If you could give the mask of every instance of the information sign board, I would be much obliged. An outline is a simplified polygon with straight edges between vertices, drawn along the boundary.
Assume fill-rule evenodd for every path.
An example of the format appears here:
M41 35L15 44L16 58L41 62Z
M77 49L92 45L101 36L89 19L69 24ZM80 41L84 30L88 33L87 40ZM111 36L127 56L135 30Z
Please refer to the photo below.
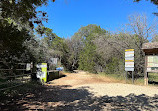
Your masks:
M154 71L157 71L158 73L158 56L156 55L151 56L153 55L149 56L147 56L147 71L149 72L152 71L150 72Z
M134 49L126 49L125 52L125 71L134 71Z
M50 59L52 64L57 65L57 59L59 58L52 58Z

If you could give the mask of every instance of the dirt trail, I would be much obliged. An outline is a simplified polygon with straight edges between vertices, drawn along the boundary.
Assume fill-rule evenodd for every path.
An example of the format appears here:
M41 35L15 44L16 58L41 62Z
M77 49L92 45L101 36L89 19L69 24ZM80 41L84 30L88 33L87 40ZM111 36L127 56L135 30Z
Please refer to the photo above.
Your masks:
M5 105L4 106L3 110L5 109L21 111L24 110L33 111L31 110L46 111L136 111L158 111L158 94L158 87L150 87L127 84L118 83L118 81L105 77L95 76L97 75L91 74L86 74L88 73L82 71L78 71L78 73L69 73L65 74L65 77L60 78L49 82L49 83L33 92L24 97L20 100L14 101Z
M64 73L65 77L63 77L59 79L54 80L49 82L50 83L46 85L72 85L70 86L74 87L87 84L99 84L108 83L112 83L117 82L116 80L109 78L106 77L102 78L101 77L94 74L89 74L83 71L77 71L77 73Z
M54 103L53 107L56 107L56 110L72 111L85 110L92 111L90 110L101 111L109 111L113 110L115 111L119 110L124 111L142 110L149 111L158 111L158 87L141 86L128 84L119 83L115 80L110 78L105 77L101 77L93 74L86 74L88 73L82 71L78 71L78 73L67 73L65 77L51 81L48 85L51 86L56 86L61 87L59 86L65 87L61 89L63 90L58 91L60 101Z
M79 73L65 73L66 76L62 78L51 81L49 85L51 86L62 85L71 85L71 88L75 88L88 87L87 89L96 96L102 96L106 95L111 96L126 96L132 93L133 94L137 95L144 94L149 96L153 96L157 94L158 94L158 87L145 86L141 86L129 84L118 83L118 81L107 77L101 77L97 75L93 74L87 74L86 72L82 71L76 71Z

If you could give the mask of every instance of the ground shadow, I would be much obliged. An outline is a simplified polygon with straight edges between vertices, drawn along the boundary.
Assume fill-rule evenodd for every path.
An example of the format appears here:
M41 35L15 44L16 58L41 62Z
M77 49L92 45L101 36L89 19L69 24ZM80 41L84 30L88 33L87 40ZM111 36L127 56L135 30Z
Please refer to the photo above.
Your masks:
M47 82L48 83L53 80L62 78L67 76L68 75L61 74L57 76L55 76L49 77L48 75Z
M158 85L158 82L156 81L148 81L149 84Z
M35 91L22 96L17 98L14 97L9 100L5 100L1 102L0 110L7 110L12 111L17 110L15 111L28 110L35 110L44 111L42 110L49 111L68 111L89 110L95 111L104 110L110 110L114 111L123 110L129 111L138 110L136 111L147 110L152 111L158 109L158 95L153 96L155 97L150 97L144 94L140 95L129 94L129 95L125 97L121 96L110 97L106 95L100 97L96 97L91 93L88 90L89 87L82 87L77 89L73 89L69 86L65 85L67 86L43 86Z

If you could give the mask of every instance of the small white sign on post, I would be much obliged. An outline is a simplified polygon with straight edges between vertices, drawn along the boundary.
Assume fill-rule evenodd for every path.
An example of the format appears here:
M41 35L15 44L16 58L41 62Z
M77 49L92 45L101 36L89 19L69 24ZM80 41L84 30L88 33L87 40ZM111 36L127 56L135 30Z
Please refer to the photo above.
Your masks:
M31 65L32 64L28 63L26 65L26 71L27 71L31 70Z
M134 71L134 49L126 49L125 52L125 71Z
M50 59L52 64L57 65L57 59L59 58L52 58Z

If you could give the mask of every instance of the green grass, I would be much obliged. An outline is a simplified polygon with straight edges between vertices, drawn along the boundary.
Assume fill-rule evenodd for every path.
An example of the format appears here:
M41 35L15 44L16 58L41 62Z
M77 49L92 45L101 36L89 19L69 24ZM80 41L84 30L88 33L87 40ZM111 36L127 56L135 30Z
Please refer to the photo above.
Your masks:
M158 82L158 73L149 73L149 80L152 81Z
M126 82L126 79L124 74L113 74L99 73L100 76L102 76L114 79L117 81L115 82L123 83L132 84L132 78L128 78ZM155 73L149 73L149 85L153 86L151 85L158 86L158 72L157 74ZM139 85L144 85L144 77L140 77L138 78L134 78L134 84Z
M109 74L103 73L99 73L100 76L105 76L106 77L115 79L120 81L124 80L124 76L120 74Z
M149 84L156 86L158 86L158 73L150 73L148 74L149 78Z

